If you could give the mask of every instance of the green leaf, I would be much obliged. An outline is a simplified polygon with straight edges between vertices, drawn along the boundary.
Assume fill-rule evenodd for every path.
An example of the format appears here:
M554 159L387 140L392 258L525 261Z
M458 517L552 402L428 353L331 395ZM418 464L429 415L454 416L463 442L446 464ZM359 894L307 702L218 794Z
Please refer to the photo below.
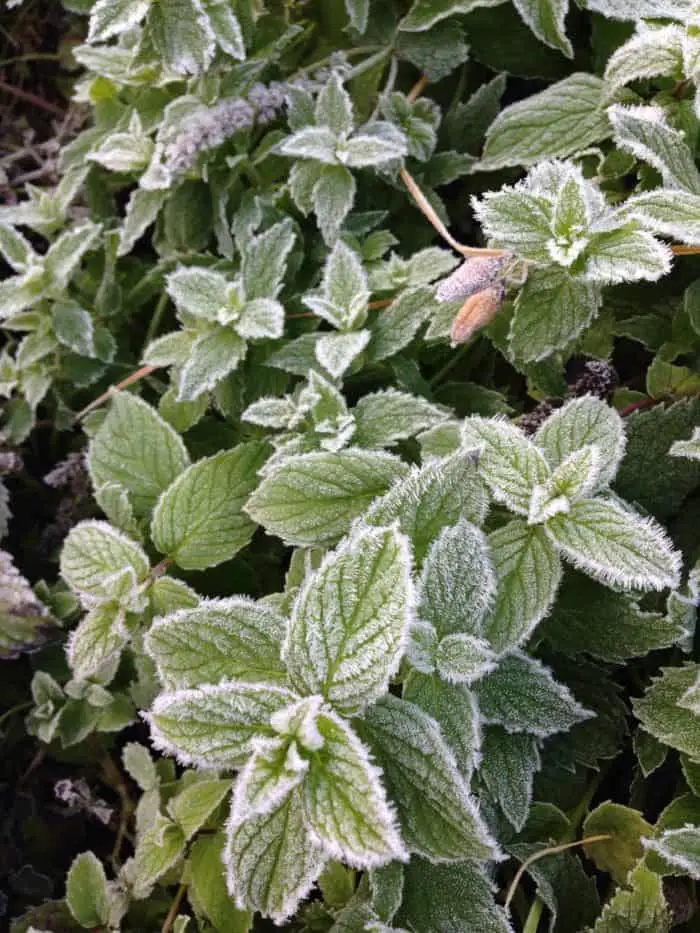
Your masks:
M675 25L669 25L664 27L651 29L636 33L612 53L607 63L605 71L605 79L614 90L635 80L663 75L676 76L683 75L683 38L684 30Z
M380 311L371 323L372 336L368 351L373 360L381 361L395 355L412 341L423 324L429 319L436 309L436 304L431 289L424 287L406 289L387 309Z
M553 605L561 577L561 562L542 527L527 525L524 521L516 519L490 534L487 538L496 579L496 595L494 604L484 623L483 635L495 651L502 652L525 643Z
M461 24L456 20L437 23L428 30L419 32L402 30L398 35L397 50L401 56L409 61L419 69L433 82L441 81L467 60L469 51Z
M621 213L624 218L629 217L653 234L672 237L690 245L700 245L700 195L681 190L668 188L659 188L630 197L621 209Z
M328 127L336 137L350 133L354 125L352 102L350 96L343 86L342 80L338 72L333 72L317 98L314 112L317 125Z
M211 922L217 933L247 933L252 925L252 916L250 912L236 909L227 890L222 867L222 857L225 841L223 833L201 836L194 841L190 849L187 861L186 874L188 882L188 897L198 915L203 915Z
M369 296L367 278L358 254L343 242L338 241L327 258L323 273L322 292L325 299L343 312L343 323L348 327L352 325L359 311L364 309Z
M461 633L448 634L441 640L437 647L435 660L437 671L441 677L451 683L463 683L470 684L496 668L494 656L486 642L482 639Z
M231 789L232 781L213 779L211 780L201 780L187 786L170 799L167 808L168 814L179 826L186 840L190 840L204 825L219 806Z
M664 111L660 107L646 106L624 107L616 104L607 111L614 128L616 145L652 165L662 176L665 185L670 188L679 188L696 195L700 194L700 173L696 167L692 154L681 132L672 128L667 122Z
M594 444L599 448L601 457L599 485L608 485L614 478L625 451L626 440L623 422L616 410L591 394L572 400L554 412L538 429L534 438L536 444L544 453L551 467L556 468L571 454L587 445Z
M414 560L421 565L431 545L443 528L456 524L461 518L476 525L482 524L487 508L487 496L470 454L457 453L442 460L430 462L420 468L414 466L405 477L398 479L387 493L373 502L363 517L364 522L376 526L389 525L397 519L400 529L412 540Z
M684 457L694 460L700 460L700 428L695 427L691 439L677 441L673 443L669 451L669 455L675 457Z
M644 855L643 839L652 835L652 828L637 810L608 801L601 804L590 813L583 824L583 838L609 833L610 839L588 844L585 849L587 856L593 860L599 870L609 872L618 883L623 884L629 873Z
M587 653L593 657L616 663L676 644L683 635L683 625L662 613L642 610L636 600L625 594L615 592L581 575L571 574L566 578L551 616L543 623L542 634L556 650L571 656Z
M536 268L529 270L527 281L518 294L509 334L510 348L517 361L528 362L540 361L552 355L556 350L565 348L589 326L598 313L602 300L600 289L595 283L572 277L562 267L550 266L542 269Z
M134 26L139 24L148 10L149 0L109 0L98 0L91 8L88 35L88 43L104 42L108 39L125 32Z
M528 515L531 496L535 486L544 483L549 474L549 469L542 453L516 426L504 420L469 417L462 424L462 443L469 448L476 448L479 452L478 466L479 472L497 501L504 503L510 510L523 515Z
M155 622L146 636L146 649L156 663L161 681L169 689L180 689L229 680L257 682L277 682L286 679L285 669L280 658L280 645L284 634L285 620L270 608L243 597L230 597L226 599L202 600L196 608L186 608Z
M119 246L117 252L117 256L125 256L130 252L136 243L146 231L155 221L169 194L167 189L150 190L142 188L134 188L127 203L126 211L120 234Z
M643 776L647 777L663 765L667 759L668 753L668 747L664 745L644 730L638 727L633 738L634 749Z
M565 35L564 21L568 10L568 0L514 0L514 5L523 20L540 40L551 47L559 50L569 58L573 58L573 50L570 42Z
M643 280L656 281L670 271L673 257L670 248L645 231L625 228L593 235L586 253L585 277L590 281L602 284L618 284L623 282Z
M538 772L541 766L538 742L535 737L526 733L510 733L498 726L488 726L484 731L481 762L478 772L492 798L499 806L512 826L518 831L522 829L527 819L532 800L534 775Z
M93 852L85 852L75 858L68 873L66 884L66 901L71 913L82 927L93 928L106 923L109 917L109 897L106 878L102 864Z
M370 763L368 752L346 722L335 714L329 712L320 714L317 725L323 741L323 755L313 757L302 787L304 811L309 828L328 856L354 866L366 868L383 864L391 860L408 858L396 825L396 818L387 800L381 780L381 772Z
M338 379L346 371L367 345L371 336L368 330L364 329L359 331L344 333L333 333L320 335L315 346L316 359L334 379Z
M150 588L150 595L151 611L153 616L166 615L181 609L192 608L196 607L200 600L196 593L182 581L168 576L161 576L154 580Z
M91 442L88 454L88 465L92 482L97 488L109 482L117 483L127 490L136 517L144 517L149 514L159 496L189 464L189 457L180 436L147 404L137 397L127 393L120 393L114 397L104 423Z
M475 803L464 780L459 773L453 753L445 742L437 723L416 706L389 694L380 700L366 712L358 728L382 768L390 797L397 806L403 837L410 851L434 861L451 861L472 858L483 859L498 858L498 851L480 817Z
M421 620L432 624L440 636L459 632L478 636L482 633L483 622L495 595L495 582L486 536L475 526L462 519L454 526L444 528L432 545L424 563L419 585L418 600L418 615Z
M332 553L327 556L319 568L305 583L295 602L284 652L291 682L302 694L321 694L338 710L345 713L356 712L386 693L390 679L396 672L403 652L414 601L410 575L410 552L407 539L393 529L363 529L351 535Z
M260 524L271 534L276 534L290 544L298 546L328 545L334 543L347 532L353 519L364 512L371 502L386 491L393 481L408 471L400 460L385 453L356 450L343 450L336 452L319 452L289 458L269 470L247 503L246 510L253 520Z
M366 31L370 9L370 0L345 0L345 7L352 27L362 34Z
M328 127L308 126L299 130L284 140L280 147L281 154L296 158L314 160L323 164L331 165L338 164L336 153L337 140L335 135Z
M686 692L695 685L700 668L697 664L688 666L662 669L662 676L654 680L644 696L633 700L633 708L636 716L646 731L665 744L677 749L693 759L700 759L700 733L697 714L679 704Z
M193 689L185 689L158 695L147 718L151 728L152 742L156 748L170 754L177 755L180 762L208 767L225 768L241 765L249 753L251 740L256 734L270 732L269 720L273 713L283 708L297 698L290 691L276 685L239 683L231 681L218 685L203 685Z
M432 865L420 859L413 858L405 870L404 897L395 922L416 933L434 933L438 931L459 930L483 933L511 933L512 929L502 908L496 904L493 894L493 884L485 870L474 862L464 861L454 865Z
M180 266L166 278L167 292L180 312L217 323L219 312L228 305L230 283L223 274L206 268Z
M101 230L100 226L89 221L85 221L65 231L49 248L44 258L44 267L54 287L65 288L80 264L85 253L94 248Z
M523 258L539 262L551 262L549 246L551 240L552 206L547 200L521 188L515 189L503 188L499 191L487 192L480 201L473 199L472 204L475 214L492 246L514 251ZM445 282L438 293L438 297L452 297L452 293L446 289L455 279L459 280L459 290L455 289L455 297L460 297L465 292L477 292L492 282L494 277L492 265L483 259L474 259L467 262Z
M281 923L296 911L299 901L307 895L326 861L326 856L313 840L305 822L300 792L291 793L274 811L237 823L229 822L224 856L229 890L238 908L259 911Z
M292 222L286 220L276 224L260 235L252 238L241 247L242 255L242 264L241 268L245 294L247 302L259 298L277 298L282 288L288 258L294 246L296 235Z
M34 650L42 645L56 633L57 626L47 607L38 598L27 581L18 571L14 565L13 558L7 551L0 549L0 660L6 660Z
M650 519L644 519L613 501L601 499L584 499L571 503L569 512L556 515L545 524L547 533L563 555L577 567L601 582L626 588L653 589L676 588L679 584L680 556L673 548L663 529Z
M61 574L70 587L79 594L103 603L115 600L145 581L150 571L150 562L140 546L105 522L89 520L80 523L73 528L65 540L60 559Z
M407 32L411 31L418 32L428 30L436 23L454 14L467 13L479 5L490 5L482 0L415 0L408 14L400 23L400 29Z
M585 73L576 73L544 90L506 108L497 116L487 133L486 145L479 168L487 172L513 165L533 165L544 159L563 158L572 155L608 138L612 130L604 108L606 86L602 80L594 75Z
M141 790L146 791L152 790L158 787L159 780L155 764L148 750L142 744L131 742L124 746L122 753L122 760L124 767L132 778L136 781Z
M339 161L350 168L363 168L377 166L393 160L402 159L408 152L406 140L404 134L391 124L383 121L378 121L373 123L368 123L357 132L346 142L338 147L336 154Z
M665 830L658 838L649 840L645 844L645 848L657 854L675 867L696 880L700 880L700 827L689 825L681 828Z
M363 396L352 411L356 424L354 443L361 447L370 448L379 448L393 445L396 441L406 439L448 419L447 412L419 397L390 388Z
M20 273L25 271L37 260L37 256L28 240L7 223L0 222L0 253L14 271Z
M348 169L340 165L323 165L311 192L311 201L324 242L331 247L337 240L343 223L354 204L356 191L355 179Z
M130 869L134 896L139 899L149 896L154 883L176 864L182 855L185 847L185 839L180 828L161 814L157 814L154 824L138 841Z
M662 879L640 864L630 874L625 883L625 887L618 888L592 929L591 933L668 933L671 927L671 917L664 894Z
M197 75L206 70L213 60L215 49L215 34L200 0L169 0L169 3L156 3L149 6L146 25L156 51L165 64L176 73L186 75Z
M157 549L186 570L202 570L228 560L249 543L256 526L243 511L243 506L258 481L257 473L264 463L268 453L267 445L259 442L250 442L199 461L186 469L160 497L153 514L151 533Z
M197 339L191 347L190 356L180 372L177 382L178 388L177 401L193 401L203 393L214 389L223 378L236 369L246 353L246 343L231 327L215 327Z
M591 718L592 714L580 705L565 685L555 680L549 669L537 660L519 651L515 651L501 660L496 670L474 685L481 713L485 722L498 724L511 733L525 732L542 738L570 730L576 724Z
M244 40L240 24L230 5L228 0L202 0L210 26L215 36L217 43L222 50L234 58L241 61L246 57Z
M127 640L127 633L122 615L113 603L95 607L83 618L77 628L71 633L67 652L69 664L74 677L79 680L92 679L109 682L114 675L121 651Z

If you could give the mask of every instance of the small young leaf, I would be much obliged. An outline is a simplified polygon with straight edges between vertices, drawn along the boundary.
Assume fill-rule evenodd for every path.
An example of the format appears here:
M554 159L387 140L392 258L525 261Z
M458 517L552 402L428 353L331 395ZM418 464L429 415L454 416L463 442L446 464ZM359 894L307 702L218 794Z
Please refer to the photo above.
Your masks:
M309 578L296 599L284 652L291 682L303 694L322 694L335 708L345 713L356 712L385 693L390 679L396 671L403 652L414 601L410 575L410 552L407 539L393 529L361 529L347 538L336 550L327 556L317 571Z
M494 606L484 622L483 635L495 651L504 652L525 642L549 611L554 601L561 577L561 562L543 528L529 525L517 518L489 535L488 543L496 579L496 596Z
M250 750L251 739L256 735L272 732L269 723L271 715L297 698L291 691L275 685L240 683L229 681L218 685L203 685L193 689L186 689L158 695L147 717L154 746L160 750L177 756L182 763L218 768L234 767L244 762Z
M280 152L284 155L297 158L314 160L323 164L332 165L338 164L336 153L337 140L335 135L328 127L308 126L298 130L284 140L280 147Z
M249 442L197 462L184 471L161 496L154 510L151 529L153 541L158 550L187 570L202 570L216 565L231 558L250 541L256 526L241 509L257 483L257 473L268 455L267 445L257 442Z
M130 575L133 586L144 581L150 570L149 561L140 546L105 522L89 520L79 523L71 531L65 541L61 554L60 573L66 581L77 593L105 602L116 599L115 582L126 574Z
M159 813L154 824L138 841L130 869L134 895L138 900L149 896L154 883L176 864L182 855L185 847L185 841L181 828Z
M351 133L354 125L352 103L350 96L343 86L341 78L337 72L333 72L318 96L315 107L315 118L318 125L328 126L335 136Z
M68 873L66 884L66 901L71 913L81 926L91 928L100 926L109 920L109 897L106 878L102 864L93 852L85 852L75 858Z
M340 378L368 344L371 336L369 330L363 329L355 332L323 334L318 338L315 349L317 360L334 379Z
M179 826L186 840L191 839L202 827L224 799L230 790L232 785L230 780L213 780L202 780L187 786L170 799L167 808L168 814Z
M643 864L639 864L628 876L625 888L621 887L616 891L592 929L590 933L668 933L671 927L671 916L664 894L662 878L647 869Z
M305 821L299 791L290 794L274 811L240 822L229 821L227 828L227 840L224 855L229 892L239 908L259 911L281 923L295 912L300 901L307 895L326 861L326 857L318 845L312 840Z
M564 556L580 569L602 582L627 588L652 589L676 588L679 584L680 558L661 528L650 519L644 519L610 500L600 499L583 499L571 504L569 513L554 516L545 526L548 535Z
M358 727L380 763L391 798L397 805L404 840L411 851L436 862L445 861L498 858L498 850L482 822L467 785L460 775L452 752L445 742L437 723L415 705L388 694L367 711Z
M474 687L484 721L501 725L509 732L526 732L542 738L571 729L576 724L591 718L593 714L581 706L566 687L554 679L549 669L533 658L517 650L501 660L496 670L477 683Z
M131 742L124 746L122 753L122 761L125 769L143 791L152 790L158 786L159 780L154 761L146 748L137 742Z
M177 381L178 390L177 402L195 401L204 393L212 390L230 373L234 371L245 356L247 347L244 340L231 327L215 327L198 338L192 345L189 357L180 371Z
M197 75L206 70L211 63L215 52L215 34L203 7L201 0L173 0L166 4L150 4L146 24L156 51L166 65L178 74L187 75Z
M601 834L610 834L610 839L588 844L585 851L600 870L609 872L618 883L624 883L628 874L644 855L643 839L652 835L652 828L643 818L639 811L608 801L601 804L590 813L583 824L583 838Z
M371 764L367 750L344 720L329 711L319 716L318 729L323 740L323 756L314 756L302 788L304 811L311 833L329 856L354 866L366 868L383 864L394 859L408 859L397 828L395 816L386 798L379 769Z
M149 514L158 497L189 464L189 457L180 436L147 404L135 396L122 392L114 397L104 423L91 442L88 455L88 465L92 481L97 488L109 482L116 482L127 490L136 516L143 517Z
M285 620L270 608L243 597L232 597L225 599L202 600L196 608L181 610L155 622L145 637L146 649L155 662L162 682L169 689L180 689L231 680L258 682L276 682L285 680L285 670L280 658L280 645L284 634Z
M83 619L71 634L67 651L69 664L74 677L79 680L93 679L108 683L114 675L121 651L127 640L127 632L123 624L123 615L113 603L94 607Z
M356 450L343 450L336 452L319 452L289 458L268 471L244 508L254 521L262 525L270 533L282 537L287 543L298 546L331 545L347 532L353 519L362 513L373 500L384 493L395 479L406 474L407 468L400 460L385 453Z
M484 640L464 633L448 634L442 639L437 647L435 662L439 675L450 683L462 683L471 684L496 668L493 654Z
M434 542L426 558L420 580L418 613L421 620L432 623L439 635L457 632L476 635L481 633L483 620L493 600L495 592L495 580L485 535L478 528L461 519L455 526L445 528Z

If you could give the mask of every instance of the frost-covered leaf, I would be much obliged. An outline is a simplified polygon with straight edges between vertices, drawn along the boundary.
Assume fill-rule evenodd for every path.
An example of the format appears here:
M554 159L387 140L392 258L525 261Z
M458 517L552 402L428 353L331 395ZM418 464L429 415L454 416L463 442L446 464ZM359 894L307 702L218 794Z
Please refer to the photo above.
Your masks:
M413 858L405 870L403 902L394 922L416 933L434 933L438 931L472 931L480 933L512 933L512 928L502 907L496 903L494 896L494 886L485 869L473 861L465 861L452 865L432 865L420 859Z
M487 172L512 165L532 165L546 158L565 158L609 137L612 131L604 107L606 85L599 77L587 73L576 73L544 90L506 108L499 114L489 128L483 155L479 167Z
M356 422L356 431L353 441L360 447L371 448L391 446L395 442L412 436L446 420L448 416L447 412L430 403L425 399L392 389L381 391L363 396L352 411Z
M330 712L320 714L317 726L323 741L323 755L313 757L302 788L304 810L310 831L328 856L358 867L369 867L383 864L394 859L408 859L399 833L394 813L386 797L379 769L371 764L367 750L344 720Z
M311 192L311 198L317 221L325 242L331 247L336 241L343 223L355 202L356 184L354 177L343 165L323 165Z
M123 392L113 397L107 417L90 444L88 458L90 476L96 488L111 482L117 483L127 490L136 516L141 517L148 515L159 496L189 464L189 457L180 436L147 404L136 396Z
M27 581L19 572L14 565L12 556L6 551L0 549L0 659L5 660L16 657L26 651L33 651L50 639L55 630L55 622L48 609L38 598Z
M700 760L700 733L697 714L679 704L683 697L695 684L700 670L698 664L689 666L662 669L662 676L654 680L644 696L633 700L633 707L636 716L646 731L665 744L677 749L693 759Z
M599 311L602 300L600 287L594 282L572 277L567 271L559 266L552 265L544 268L534 268L529 271L527 280L517 297L509 335L510 348L517 361L534 362L545 359L557 350L565 348L589 326ZM604 258L590 260L601 276L617 274L611 254L612 268L599 268Z
M190 356L180 371L177 383L178 387L177 401L193 401L205 392L210 391L226 376L236 369L246 352L246 343L231 327L215 327L198 338L191 347Z
M228 0L203 0L203 6L207 16L210 27L220 48L229 55L238 60L242 60L246 57L244 40L240 24Z
M569 513L556 515L546 523L547 533L563 555L577 567L602 582L628 588L651 589L676 588L679 582L680 558L661 528L650 519L645 519L609 500L601 499L582 499L571 504Z
M122 753L122 763L129 774L143 791L151 790L158 786L159 780L154 761L146 748L137 742L131 742L124 746Z
M370 0L345 0L345 7L352 27L362 34L366 31L370 8Z
M123 173L133 173L142 171L149 165L153 152L153 143L149 136L143 132L140 122L136 116L127 131L117 132L109 134L98 147L89 154L88 159L93 162L97 162L109 171Z
M191 839L206 822L230 791L232 784L230 780L211 779L198 781L185 787L169 800L167 808L168 814L179 826L186 840Z
M323 164L332 165L338 164L336 153L337 140L335 135L328 127L318 126L308 126L299 130L284 140L280 147L280 152L284 155L297 158L314 160Z
M91 8L88 35L88 41L93 43L104 42L108 39L125 32L141 22L149 7L149 0L105 0L98 0Z
M329 127L335 136L350 133L354 126L352 101L350 96L343 86L342 80L338 72L333 72L317 97L314 115L318 125Z
M483 635L495 651L502 652L526 642L536 627L549 612L554 601L561 577L561 563L556 551L551 545L543 528L529 525L517 518L489 535L488 544L496 580L496 597L491 611L484 622Z
M482 750L482 757L478 772L491 796L499 806L513 827L519 832L525 824L532 800L534 776L541 767L539 744L535 737L526 733L510 733L498 726L491 725L485 729Z
M197 607L176 612L155 622L146 636L146 649L156 663L161 680L167 689L177 689L230 680L261 682L284 681L285 670L280 658L280 647L285 627L285 620L270 608L243 597L236 596L223 599L203 600Z
M167 291L179 312L214 322L218 321L218 312L228 304L229 287L230 283L226 276L217 271L195 266L191 267L180 266L166 278Z
M146 25L155 50L166 65L176 73L187 75L198 75L210 65L215 53L215 33L205 12L202 0L168 0L168 3L151 3L148 10Z
M61 574L70 587L83 596L103 602L117 599L121 592L124 578L128 577L127 591L145 580L151 570L148 558L139 545L105 522L89 520L80 523L73 528L65 540L61 553L60 564Z
M515 251L523 258L541 262L551 262L548 245L551 238L552 207L545 199L522 189L503 188L499 191L487 192L480 201L472 200L474 212L491 244L500 248ZM488 286L495 276L488 271L493 267L491 263L478 269L472 264L463 266L457 283L457 274L445 283L437 295L442 299L460 297L464 291L481 291L473 283L485 279L484 286Z
M185 843L184 835L178 826L159 813L154 824L138 841L130 869L134 896L138 899L148 897L152 890L152 885L173 866L183 854Z
M186 869L188 881L188 897L197 915L205 917L219 933L248 933L252 924L252 916L250 912L237 909L232 902L226 887L226 882L222 868L222 858L225 841L224 832L218 832L214 834L202 834L195 839L189 849Z
M365 308L369 295L367 278L360 259L356 252L343 242L338 241L327 258L323 273L322 292L325 299L343 312L343 324L348 327L352 325L359 311Z
M671 927L671 917L664 894L662 878L640 863L630 874L623 887L619 887L603 910L590 933L667 933Z
M673 188L658 188L653 190L634 195L627 200L621 209L623 216L632 218L641 226L653 233L673 237L690 245L700 245L700 195Z
M599 448L601 459L599 485L608 485L614 478L625 451L626 440L623 422L617 411L595 396L586 395L569 402L554 412L538 429L534 438L535 442L543 451L551 467L556 468L572 453L587 445L594 444Z
M80 355L90 357L96 357L93 323L91 315L75 301L68 300L54 303L52 310L52 318L54 333L60 344Z
M428 30L438 22L454 14L467 13L479 5L489 5L488 1L478 0L415 0L408 13L401 22L400 27L402 31L411 32L420 32Z
M324 695L334 708L346 713L356 712L385 693L390 679L396 671L403 652L414 601L410 575L410 552L407 539L393 529L365 529L349 535L307 581L296 599L284 652L291 682L302 693Z
M167 188L150 190L142 188L134 188L127 203L125 218L121 228L119 245L117 253L121 256L127 255L145 232L155 221L169 194Z
M294 913L300 900L307 896L327 858L311 837L304 818L302 802L298 791L291 794L272 812L240 822L230 821L227 827L227 839L224 855L229 893L234 899L237 907L258 911L280 923Z
M259 442L249 442L199 461L186 469L160 497L153 514L151 532L154 543L161 553L168 556L184 569L201 571L231 558L251 540L255 525L242 508L258 481L257 473L268 455L268 446Z
M471 417L464 420L462 427L462 443L469 448L476 448L479 452L478 466L479 472L495 498L516 513L527 515L529 511L530 498L535 487L545 482L549 474L549 468L541 451L514 425L505 420Z
M622 228L592 236L586 255L585 277L591 282L602 284L615 284L627 281L647 280L656 281L670 271L672 259L671 250L648 232L629 228Z
M444 528L432 545L425 560L419 584L418 601L418 615L421 620L432 624L440 636L459 632L479 636L482 631L484 619L494 599L496 583L485 533L462 518L456 525Z
M407 144L404 134L391 124L384 121L378 121L374 123L369 123L362 127L343 144L339 144L336 150L336 157L343 164L351 168L363 168L377 166L393 160L401 159L408 154Z
M586 445L568 456L560 465L555 468L551 476L544 484L537 486L533 492L528 519L529 524L545 523L554 515L568 512L571 503L594 492L599 483L601 454L597 445Z
M336 452L319 452L289 458L269 470L247 503L246 510L253 520L262 525L269 533L278 535L291 545L304 546L335 543L348 530L353 519L364 511L375 498L385 493L393 481L407 472L406 466L397 458L385 453L356 450L343 450Z
M246 300L250 301L257 298L276 298L282 287L287 261L295 242L296 236L293 225L288 219L276 224L260 235L252 238L242 246L242 276Z
M570 42L566 37L564 23L569 5L568 0L514 0L514 4L522 19L539 39L546 44L560 51L569 58L573 58L573 50Z
M367 740L383 771L390 798L397 806L404 840L411 852L437 862L471 859L498 858L498 850L482 822L467 785L460 775L454 756L444 739L436 722L415 705L388 694L366 712L357 729Z
M456 524L460 518L479 526L485 517L488 502L486 492L476 470L472 457L466 453L458 453L438 462L431 462L420 468L413 468L408 475L396 481L388 493L374 502L362 518L366 523L379 526L388 525L398 519L400 529L412 540L414 559L421 564L431 544L444 527Z
M315 349L317 360L330 375L336 379L343 375L368 344L371 336L369 330L363 329L362 330L343 333L333 333L320 335L316 343Z
M700 460L700 427L693 428L693 433L690 439L677 441L673 443L669 451L669 455L675 457L682 457L694 460Z
M100 926L109 920L109 895L105 873L101 862L92 851L82 853L75 858L68 873L66 881L66 901L71 913L81 926L91 928Z
M518 650L501 659L496 670L475 685L475 690L484 722L502 725L508 732L526 732L542 738L571 729L576 724L590 718L592 714L580 705L565 685L556 681L549 670L537 660Z
M586 853L601 871L607 871L619 884L624 882L628 874L644 855L643 840L652 834L652 828L637 810L608 801L595 808L587 817L583 825L583 837L609 834L609 839L589 843L586 848Z
M669 25L661 28L644 29L634 35L613 52L607 63L605 71L605 80L610 83L611 88L618 88L634 80L665 75L683 74L683 30L676 25Z
M463 683L470 684L496 668L493 653L486 642L482 639L462 633L447 634L438 644L435 659L437 671L441 677L451 683Z
M397 50L398 54L409 61L433 82L441 81L467 60L469 48L465 40L464 31L460 22L454 19L438 23L427 31L400 31L398 35Z
M387 309L380 311L371 323L372 337L368 352L373 359L379 361L389 358L407 346L414 338L423 324L429 319L436 309L436 305L432 290L426 287L405 290Z
M0 222L0 253L14 271L20 273L26 271L33 261L36 261L36 254L28 240L20 233L7 223Z
M679 188L695 194L700 194L700 173L695 165L692 153L681 132L672 128L666 121L664 112L661 108L650 106L627 107L616 105L608 109L608 114L614 128L616 145L652 165L662 176L665 185L671 188Z
M74 677L79 680L93 679L109 682L114 674L121 651L127 640L127 631L123 623L122 615L114 604L108 604L95 607L83 618L78 626L71 634L68 646L68 661Z
M645 847L655 853L675 867L696 880L700 880L700 827L696 825L688 825L682 828L665 830L659 837L645 842Z

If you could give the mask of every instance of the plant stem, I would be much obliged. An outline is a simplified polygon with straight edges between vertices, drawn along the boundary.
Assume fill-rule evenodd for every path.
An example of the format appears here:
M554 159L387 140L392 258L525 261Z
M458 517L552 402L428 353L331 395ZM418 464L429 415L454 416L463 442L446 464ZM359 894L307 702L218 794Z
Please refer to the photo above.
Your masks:
M417 99L428 84L429 80L427 76L423 74L410 90L407 95L407 100L412 102Z
M23 711L25 709L31 708L33 702L24 702L16 705L5 711L0 717L0 726L15 713Z
M159 299L153 314L149 323L144 343L144 350L156 335L169 298L168 294L165 290L161 295Z
M545 904L539 895L537 895L531 906L523 929L523 933L537 933L537 932Z
M0 90L23 101L62 118L65 116L64 110L52 103L43 99L37 95L11 85L4 81L0 80Z
M181 883L179 887L162 928L160 933L169 933L177 916L179 908L187 888L187 884Z
M675 255L696 255L700 254L700 246L695 246L675 245L670 246L672 251Z
M446 364L428 381L431 388L436 387L453 368L460 360L468 348L468 344L463 344L456 353L452 354Z
M141 379L146 377L160 367L153 365L145 365L118 383L111 386L96 399L79 412L74 419L80 422L85 416L111 398L113 394L135 383Z

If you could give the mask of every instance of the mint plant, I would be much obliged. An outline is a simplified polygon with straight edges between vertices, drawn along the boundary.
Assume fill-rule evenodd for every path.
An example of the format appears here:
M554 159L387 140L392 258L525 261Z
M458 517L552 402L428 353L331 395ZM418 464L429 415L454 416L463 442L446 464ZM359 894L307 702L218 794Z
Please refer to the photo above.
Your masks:
M9 671L0 688L0 794L8 794L0 850L0 916L10 915L10 932L74 930L257 933L273 924L300 933L436 933L641 933L696 930L700 821L700 665L695 627L700 591L700 380L698 6L693 0L565 0L255 3L244 0L70 0L55 31L70 30L70 72L43 47L3 50L3 95L36 103L0 157L0 329L0 655ZM38 35L33 4L7 4L0 35ZM56 71L31 91L22 84L29 60ZM48 832L60 842L55 860L41 850Z

